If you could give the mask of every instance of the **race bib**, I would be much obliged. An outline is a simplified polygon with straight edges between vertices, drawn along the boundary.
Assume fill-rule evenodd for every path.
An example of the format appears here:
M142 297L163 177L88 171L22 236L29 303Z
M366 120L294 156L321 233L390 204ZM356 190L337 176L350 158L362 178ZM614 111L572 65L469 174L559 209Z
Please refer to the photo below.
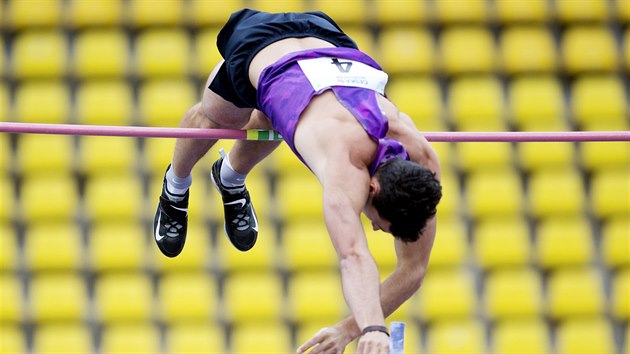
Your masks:
M360 62L347 59L324 57L312 59L299 60L298 64L316 91L333 86L340 86L359 87L373 90L383 94L388 79L388 75L382 71Z

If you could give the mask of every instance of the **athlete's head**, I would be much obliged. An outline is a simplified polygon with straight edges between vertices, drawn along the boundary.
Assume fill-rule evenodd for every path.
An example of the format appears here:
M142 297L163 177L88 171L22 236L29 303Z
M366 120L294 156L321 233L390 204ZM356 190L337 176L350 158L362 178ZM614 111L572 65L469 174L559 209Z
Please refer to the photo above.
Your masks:
M379 215L369 215L371 211L367 210L366 215L371 219L375 227L391 233L396 237L406 242L413 242L417 240L424 229L428 220L435 215L437 205L442 197L441 186L434 173L428 169L412 162L398 158L393 158L379 166L374 176L378 184L377 190L371 189L370 203Z

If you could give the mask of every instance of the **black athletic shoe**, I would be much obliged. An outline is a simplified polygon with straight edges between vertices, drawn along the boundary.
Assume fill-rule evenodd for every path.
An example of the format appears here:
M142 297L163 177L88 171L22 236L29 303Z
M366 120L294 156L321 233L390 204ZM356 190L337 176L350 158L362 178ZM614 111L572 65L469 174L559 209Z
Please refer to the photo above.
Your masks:
M165 255L169 257L174 257L180 254L184 246L187 233L188 203L189 199L189 193L187 190L182 201L176 202L171 201L166 194L166 181L164 181L160 198L154 220L154 238L160 251Z
M211 170L211 174L213 183L222 196L224 207L224 215L225 219L224 226L224 230L232 244L240 251L248 251L253 247L257 239L258 231L258 222L256 216L248 191L244 186L232 188L223 186L220 180L220 172L223 161L223 156L214 163Z

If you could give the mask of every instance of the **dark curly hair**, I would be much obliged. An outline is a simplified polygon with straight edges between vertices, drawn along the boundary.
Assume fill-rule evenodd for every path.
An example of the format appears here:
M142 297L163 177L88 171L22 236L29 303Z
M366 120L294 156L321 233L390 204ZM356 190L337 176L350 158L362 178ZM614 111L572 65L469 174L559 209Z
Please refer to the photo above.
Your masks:
M380 184L380 192L373 199L373 204L380 216L387 220L391 223L390 231L396 237L405 242L413 242L419 239L420 235L424 229L428 220L436 214L436 207L442 196L442 187L432 171L413 162L394 157L382 164L376 171L375 176Z

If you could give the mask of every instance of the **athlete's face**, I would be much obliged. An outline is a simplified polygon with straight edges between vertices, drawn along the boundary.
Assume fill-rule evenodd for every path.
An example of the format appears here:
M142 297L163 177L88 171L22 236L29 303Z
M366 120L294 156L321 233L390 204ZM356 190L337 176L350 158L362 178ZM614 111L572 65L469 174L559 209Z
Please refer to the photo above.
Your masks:
M372 227L375 231L381 230L388 233L391 233L390 230L391 223L387 220L380 216L380 215L376 208L373 204L373 197L380 192L380 185L375 177L372 177L370 183L369 192L369 196L365 206L364 205L363 211L364 215L371 221Z

